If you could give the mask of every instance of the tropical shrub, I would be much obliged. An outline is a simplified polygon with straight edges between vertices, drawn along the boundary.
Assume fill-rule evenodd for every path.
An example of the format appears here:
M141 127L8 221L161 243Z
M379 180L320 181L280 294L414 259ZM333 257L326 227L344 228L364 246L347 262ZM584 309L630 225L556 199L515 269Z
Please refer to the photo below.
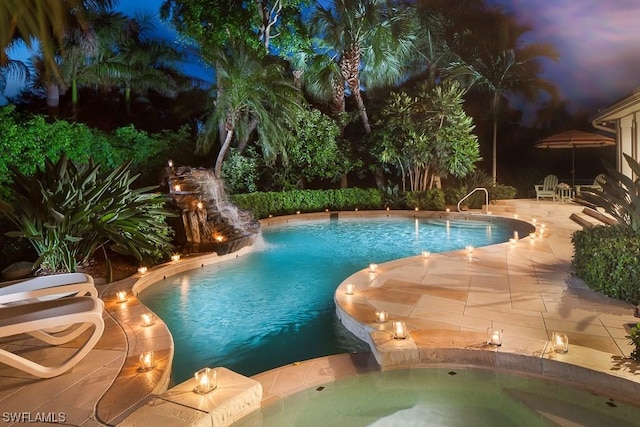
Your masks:
M425 191L406 192L406 202L409 208L413 208L417 207L421 210L445 210L445 201L444 192L440 189L435 188Z
M406 179L408 177L410 191L424 191L432 188L434 175L463 177L475 169L475 162L480 159L477 138L473 133L474 127L472 118L463 110L464 90L458 83L447 83L432 87L425 85L420 87L417 96L410 96L404 92L391 94L375 122L376 126L372 134L377 146L373 151L377 153L381 163L398 169L402 178L403 191L407 190Z
M236 150L232 149L228 158L223 164L222 168L224 179L225 189L229 194L246 193L250 193L258 191L257 187L259 160L256 155L252 155L251 150L248 150L250 155L246 156L241 154Z
M598 226L576 231L571 238L574 246L574 255L572 261L572 267L576 275L584 281L590 288L603 293L608 296L636 304L640 303L640 234L625 225L617 225L613 226Z
M54 162L64 154L75 163L88 163L90 154L95 163L99 163L108 168L114 168L126 161L130 162L131 170L146 175L148 181L157 181L156 173L166 161L172 148L178 146L183 146L183 142L189 138L189 128L185 126L177 131L149 134L130 126L116 129L113 133L109 134L93 129L81 123L72 123L62 120L48 121L44 115L22 115L17 113L14 106L0 107L0 160L0 199L8 200L8 188L11 182L10 165L26 176L34 174L38 168L43 168L45 159L50 159Z
M384 204L385 207L394 208L402 208L406 207L406 203L405 194L401 192L398 184L392 187L388 186L384 187L382 195Z
M319 190L296 190L281 192L261 192L231 195L231 200L240 208L253 211L254 216L258 219L265 218L271 215L277 215L292 214L298 211L303 212L315 212L327 209L334 210L371 209L380 209L382 205L382 196L380 190L374 189L345 188L347 189Z
M0 201L0 213L8 218L15 228L5 234L11 237L23 238L29 240L39 256L35 264L48 273L75 271L77 265L87 262L96 250L102 250L108 263L108 249L121 254L130 255L143 262L154 262L170 252L172 232L163 219L171 214L163 208L164 200L159 194L151 193L152 187L132 189L131 185L138 176L130 176L130 162L124 163L111 171L102 172L99 166L90 161L87 166L77 166L64 155L55 164L47 158L44 167L29 177L14 168L13 173L12 199L16 201L14 206Z
M491 201L498 200L514 199L517 193L517 189L511 186L500 184L495 184L487 189L489 193L489 197Z

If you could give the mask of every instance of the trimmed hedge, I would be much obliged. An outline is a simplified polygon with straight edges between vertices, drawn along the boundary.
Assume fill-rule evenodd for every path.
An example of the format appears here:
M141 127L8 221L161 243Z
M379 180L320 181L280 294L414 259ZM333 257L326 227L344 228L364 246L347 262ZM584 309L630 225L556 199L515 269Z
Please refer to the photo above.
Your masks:
M640 303L640 234L625 226L618 225L614 226L598 226L576 231L571 238L574 246L574 255L572 261L572 266L576 275L583 280L592 289L603 293L608 296L620 299L635 304Z
M231 195L231 199L238 207L252 211L256 219L266 218L270 215L281 215L292 214L298 212L318 212L326 209L335 210L372 209L382 209L382 192L376 189L346 188L348 189L318 190L297 190L281 192L261 192Z

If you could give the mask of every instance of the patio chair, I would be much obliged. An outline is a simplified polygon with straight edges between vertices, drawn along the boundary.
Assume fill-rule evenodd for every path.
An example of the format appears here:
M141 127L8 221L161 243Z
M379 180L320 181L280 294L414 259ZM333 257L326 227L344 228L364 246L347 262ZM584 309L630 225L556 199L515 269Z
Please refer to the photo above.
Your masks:
M536 200L540 200L540 198L552 198L554 202L558 197L557 192L558 178L554 175L548 175L543 179L543 184L539 184L533 185L536 193Z
M70 356L66 358L63 362L53 366L47 366L37 363L22 356L15 352L0 348L0 362L40 378L50 378L63 374L72 368L90 352L99 340L104 330L103 309L104 305L101 299L85 296L65 298L22 304L11 306L0 307L0 338L9 337L27 333L44 342L53 345L65 344L75 339L92 326L93 331L86 341ZM56 328L69 325L78 325L74 328L66 328L64 333L53 335L43 331L49 328ZM47 360L51 359L48 355Z
M586 185L576 186L576 193L579 195L582 189L588 189L601 190L606 178L605 174L600 174L595 177L592 185Z
M34 300L40 301L59 298L67 296L88 296L97 297L98 293L95 287L93 279L90 275L82 273L65 273L46 276L41 276L19 282L13 283L0 287L0 306L14 304L24 303Z

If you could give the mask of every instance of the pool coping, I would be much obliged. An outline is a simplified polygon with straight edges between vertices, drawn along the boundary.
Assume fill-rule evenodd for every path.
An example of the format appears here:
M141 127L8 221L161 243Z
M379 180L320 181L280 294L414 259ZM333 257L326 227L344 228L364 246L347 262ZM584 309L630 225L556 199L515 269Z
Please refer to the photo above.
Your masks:
M421 351L412 334L408 340L403 340L400 350L389 351L385 346L398 344L384 328L374 327L369 331L367 341L372 345L372 355L384 369L421 365L433 365L443 363L453 357L458 357L473 365L481 364L502 369L526 369L534 375L555 375L568 381L573 379L590 384L589 376L603 374L607 377L621 378L594 367L574 365L570 357L583 351L573 345L567 360L559 360L556 354L546 354L544 348L539 355L512 353L505 347L500 348L490 347L478 352L478 344L484 341L485 334L478 332L457 333L458 337L452 340L450 331L446 332L452 345L445 346L441 345L422 347L428 351ZM134 296L160 278L219 262L252 252L254 248L244 248L239 252L223 256L207 255L184 258L177 262L168 263L149 270L145 275L138 275L123 286L132 290ZM259 405L274 403L281 398L323 381L333 381L341 375L320 375L321 379L295 384L275 392L273 387L268 386L271 377L291 375L290 371L316 364L322 365L336 359L334 355L282 367L251 377L261 383L263 391ZM367 218L384 216L458 218L474 219L489 218L485 214L405 211L342 211L338 214L345 218ZM291 224L310 220L325 219L336 212L319 212L298 214L271 218L260 221L264 227L279 224ZM355 328L367 329L372 325L354 315L352 319L353 325L349 326L350 318L349 311L344 309L344 302L336 297L338 315L348 329ZM169 357L164 370L167 374L158 381L159 386L148 396L161 395L162 388L168 386L171 358ZM640 392L640 385L636 377L624 378L626 390L630 387L636 393ZM381 264L382 268L411 258L417 261L420 257L410 257ZM124 280L106 293L107 298L122 287ZM336 296L341 293L349 277L336 288ZM117 419L122 422L135 408L131 408ZM514 218L505 216L491 215L492 219L501 220ZM173 355L173 340L168 351ZM501 243L486 248L509 244ZM447 255L433 254L434 258ZM148 401L140 401L138 407ZM598 360L603 359L600 353ZM298 378L294 373L293 378Z

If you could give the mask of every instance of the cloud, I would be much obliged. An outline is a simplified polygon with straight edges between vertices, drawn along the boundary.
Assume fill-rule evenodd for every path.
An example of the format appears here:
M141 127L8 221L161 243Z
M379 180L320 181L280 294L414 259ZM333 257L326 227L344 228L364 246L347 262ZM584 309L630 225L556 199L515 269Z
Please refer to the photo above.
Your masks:
M531 24L534 30L528 37L528 41L545 42L554 45L561 55L558 63L546 62L544 76L555 82L563 94L570 100L573 107L578 108L590 103L604 102L606 104L594 107L604 107L629 93L640 84L640 47L640 33L637 29L637 23L640 16L640 2L636 0L617 0L613 2L604 2L600 0L493 0L517 15L521 22Z

